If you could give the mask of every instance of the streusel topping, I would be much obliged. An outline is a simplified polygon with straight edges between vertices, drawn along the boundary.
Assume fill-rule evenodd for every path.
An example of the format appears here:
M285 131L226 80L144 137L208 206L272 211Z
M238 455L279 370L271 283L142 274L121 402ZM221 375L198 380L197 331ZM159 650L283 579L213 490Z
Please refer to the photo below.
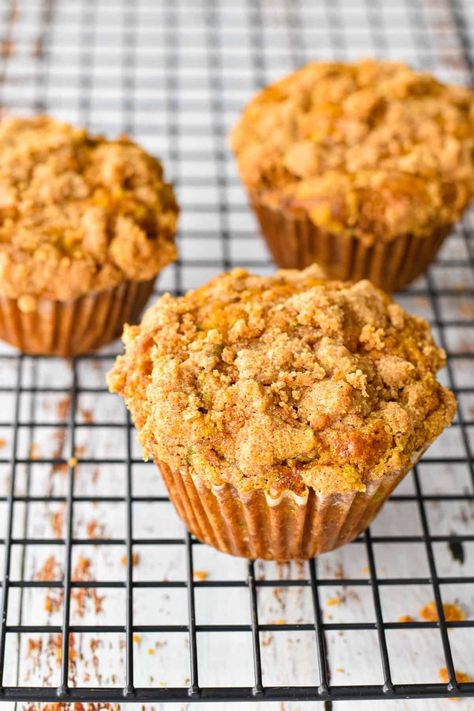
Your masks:
M124 136L114 141L90 135L85 130L42 116L31 118L8 118L0 123L0 293L34 307L35 299L43 297L64 300L113 286L124 280L149 280L175 257L174 235L178 210L171 186L164 182L161 163Z
M248 104L232 134L231 141L242 180L250 191L258 193L258 199L270 206L305 211L316 225L335 233L350 233L369 243L375 239L390 240L400 234L410 233L423 237L456 222L474 195L474 92L467 88L442 84L432 76L414 71L404 64L385 61L364 60L355 63L317 62L308 65L263 90Z
M179 298L166 294L147 311L140 326L126 327L124 334L125 354L119 357L108 378L110 390L123 395L135 421L144 450L178 470L187 468L211 486L229 482L244 491L262 487L274 493L287 488L299 493L308 486L322 492L364 491L367 482L399 469L408 469L414 458L448 426L455 412L455 396L436 381L435 373L444 363L445 353L435 345L426 321L408 314L367 280L354 284L321 279L320 271L312 267L302 271L281 270L271 277L256 276L238 268Z

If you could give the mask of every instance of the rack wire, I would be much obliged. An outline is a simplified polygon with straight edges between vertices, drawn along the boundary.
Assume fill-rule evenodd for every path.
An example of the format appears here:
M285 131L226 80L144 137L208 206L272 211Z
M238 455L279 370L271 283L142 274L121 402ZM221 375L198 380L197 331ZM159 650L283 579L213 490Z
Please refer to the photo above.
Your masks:
M449 358L444 378L460 400L454 427L429 452L393 496L369 531L340 551L300 565L282 566L229 559L201 545L181 528L152 465L142 463L130 420L117 399L107 394L103 378L120 346L70 361L25 357L4 347L0 354L0 474L7 487L0 497L0 563L3 556L0 626L0 701L21 702L316 701L330 705L337 700L474 696L474 683L458 683L454 671L473 664L474 632L474 536L472 532L474 477L471 440L474 424L474 256L472 218L468 216L447 242L430 273L397 298L405 306L428 317ZM268 273L273 269L255 229L226 144L226 135L243 103L256 89L311 58L353 58L364 54L404 59L449 81L473 82L473 7L461 0L405 0L396 4L377 0L288 0L233 2L229 0L138 0L9 0L0 4L0 100L3 112L46 112L112 135L124 130L162 158L176 186L183 211L179 241L180 259L159 279L159 291L179 293L236 264ZM396 614L419 600L433 600L438 619L401 621ZM445 620L443 602L466 600L467 619ZM437 667L447 668L447 683L439 682Z

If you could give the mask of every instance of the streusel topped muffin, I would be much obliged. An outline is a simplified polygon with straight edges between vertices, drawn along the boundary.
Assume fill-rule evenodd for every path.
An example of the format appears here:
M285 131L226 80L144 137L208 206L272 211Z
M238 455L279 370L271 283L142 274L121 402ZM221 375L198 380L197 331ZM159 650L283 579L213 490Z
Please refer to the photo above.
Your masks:
M322 280L318 269L310 268L302 272L281 271L270 277L255 276L239 268L180 298L165 295L147 311L140 326L126 328L124 336L126 351L117 361L108 379L111 390L122 394L133 415L143 448L174 471L187 472L208 487L232 486L240 493L262 490L275 497L287 490L302 496L309 488L320 495L365 493L372 482L408 470L424 450L450 422L455 412L454 395L436 381L436 372L444 365L444 352L434 344L427 322L409 314L366 280L356 284Z
M119 336L125 322L136 322L152 291L154 281L159 272L177 256L174 238L178 209L171 185L165 182L160 162L126 137L110 140L45 116L29 118L8 118L0 123L0 337L28 353L48 355L75 355L97 348Z
M364 60L355 63L321 62L311 63L263 90L247 105L230 138L240 173L277 263L281 266L304 266L316 259L333 277L355 279L366 276L386 288L401 287L418 274L433 257L443 238L460 217L474 195L474 92L466 87L445 85L429 74L417 72L402 63ZM385 252L397 239L401 239L400 256ZM276 224L277 216L286 218L287 223ZM380 254L372 253L377 246Z
M164 182L161 163L126 137L110 141L101 136L92 136L82 129L42 116L31 118L8 118L0 123L0 293L13 298L50 298L65 300L93 291L103 290L125 280L149 280L176 257L174 235L178 210L171 186Z

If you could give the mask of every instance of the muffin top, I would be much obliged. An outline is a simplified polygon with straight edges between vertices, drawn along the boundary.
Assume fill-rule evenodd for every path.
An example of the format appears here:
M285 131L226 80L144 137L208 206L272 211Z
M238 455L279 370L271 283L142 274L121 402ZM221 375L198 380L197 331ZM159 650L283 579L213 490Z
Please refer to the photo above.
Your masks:
M303 271L283 270L270 277L256 276L238 268L179 298L166 294L146 312L141 325L124 329L125 354L119 357L108 377L109 389L123 395L135 421L144 450L175 469L188 469L210 486L230 482L243 491L262 488L274 495L286 489L302 494L308 486L320 492L364 491L367 482L399 469L406 469L450 422L456 409L454 395L436 381L435 374L445 361L445 353L435 345L425 320L408 314L367 280L356 283L323 280L318 269L311 267Z
M177 255L173 240L178 210L171 186L164 182L161 163L125 137L114 140L90 135L83 129L60 123L46 116L30 118L8 118L0 123L0 294L19 299L19 306L25 310L34 309L36 300L41 297L64 300L111 287L124 280L149 280Z
M474 194L474 92L468 88L444 85L428 74L415 72L404 64L385 61L364 60L354 63L311 63L260 92L246 107L231 136L231 145L236 155L241 178L251 192L258 194L258 200L271 207L302 211L318 226L334 233L348 233L370 243L376 240L390 240L401 234L427 236L456 222Z

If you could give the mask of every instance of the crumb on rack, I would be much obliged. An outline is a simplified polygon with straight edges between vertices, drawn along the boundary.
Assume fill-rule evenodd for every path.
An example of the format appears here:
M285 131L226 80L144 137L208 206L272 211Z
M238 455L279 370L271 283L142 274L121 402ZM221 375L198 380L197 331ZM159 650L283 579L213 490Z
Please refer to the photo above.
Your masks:
M462 683L468 683L472 681L472 678L469 674L455 670L455 677L457 682ZM441 667L438 672L438 676L441 682L447 684L449 681L449 675L448 671L446 667ZM448 700L453 701L460 701L460 697L453 697Z
M28 638L27 643L27 656L31 656L40 655L42 650L42 646L43 646L41 637L38 639Z
M444 617L446 621L462 621L466 619L466 613L457 603L443 603L443 607ZM419 613L422 619L435 622L439 620L435 601L431 601L421 609Z
M397 621L397 622L402 623L406 623L413 622L414 620L414 618L408 614L404 614L400 616L399 617Z
M87 607L87 602L91 600L95 614L98 615L103 609L103 603L105 596L99 594L96 588L76 587L71 591L71 598L74 602L76 607L76 612L79 617L84 617ZM81 556L74 567L72 573L72 579L76 582L89 582L94 580L91 559Z
M195 580L203 582L204 581L209 577L209 572L205 570L194 570L193 573L193 577Z
M94 420L93 417L93 413L91 409L85 408L80 408L80 412L85 423L88 424L92 424Z
M56 538L60 538L63 536L64 524L64 510L57 510L59 511L54 511L50 513L50 522L51 528Z
M86 527L86 531L88 539L95 539L99 537L103 537L104 533L104 525L95 519L87 521Z
M344 598L340 596L333 596L335 597L331 597L326 600L326 604L329 606L336 606L344 603Z
M39 459L41 455L39 446L37 443L33 442L30 447L29 450L29 458L32 460L37 460Z
M140 557L138 553L132 553L132 560L131 558L132 566L134 567L139 564L140 560ZM126 555L122 555L120 559L121 564L125 567L128 563L128 558Z
M71 396L67 394L67 396L58 400L56 404L56 411L57 415L60 420L66 420L69 415L71 404Z

